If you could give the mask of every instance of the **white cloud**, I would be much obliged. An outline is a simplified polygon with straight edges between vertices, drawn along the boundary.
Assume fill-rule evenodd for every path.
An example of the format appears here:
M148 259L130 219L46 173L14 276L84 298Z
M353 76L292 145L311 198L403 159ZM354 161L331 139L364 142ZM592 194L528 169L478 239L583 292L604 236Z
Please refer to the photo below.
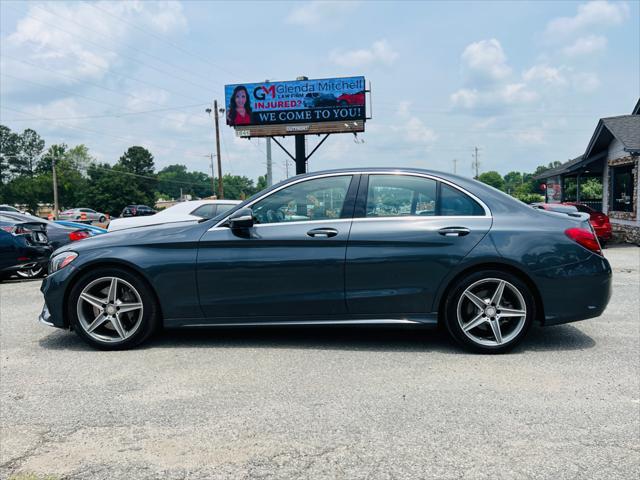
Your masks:
M572 80L572 84L577 91L584 93L590 93L596 90L600 85L600 81L597 74L590 72L580 72L573 75Z
M126 108L131 111L137 111L147 109L153 106L165 105L169 97L168 93L162 90L146 89L147 90L132 91L126 102Z
M498 92L499 96L508 104L519 103L529 103L536 100L538 97L537 93L529 89L525 83L518 83L514 84L507 84Z
M514 133L513 135L516 140L520 143L527 144L540 144L544 143L545 139L545 133L543 129L539 128L531 128L531 129Z
M382 39L373 43L371 47L367 49L347 50L335 50L330 53L329 57L331 61L340 66L347 67L362 67L378 63L388 66L394 63L398 56L398 54L390 45L387 40Z
M77 78L77 81L102 78L117 61L122 47L136 32L134 25L162 34L186 28L186 19L182 12L182 5L176 2L99 2L94 6L84 3L64 3L53 2L44 4L30 4L28 14L17 22L15 31L7 37L5 53L40 64L44 67ZM38 77L51 77L50 81L58 83L73 83L43 69Z
M521 104L528 104L538 99L538 93L529 88L525 83L507 83L494 86L488 89L481 90L473 89L461 89L451 94L450 99L454 107L464 110L474 110L476 109L489 111L500 110L512 105Z
M578 38L574 43L562 49L564 54L571 57L578 56L587 55L604 51L607 45L607 38L599 35L591 35Z
M311 27L321 26L325 28L340 22L346 17L350 16L351 12L358 7L358 2L316 1L310 1L298 6L292 10L285 20L290 24Z
M563 86L568 83L567 79L560 69L543 64L535 65L523 73L523 79L527 82L540 82L544 84L558 86Z
M422 120L416 116L412 115L411 108L412 104L408 101L401 101L397 111L397 116L401 120L398 124L392 127L393 130L401 133L406 141L414 145L427 146L431 145L438 137L434 130L426 126Z
M598 0L579 5L576 15L571 17L561 17L551 20L547 25L545 33L548 40L560 39L569 37L592 28L600 28L617 25L623 22L629 16L629 6L625 3L614 3L606 1Z
M478 102L479 92L475 89L472 90L468 89L461 89L451 94L450 98L454 106L461 107L467 109L471 109L475 107Z
M499 41L496 38L472 43L467 46L462 54L462 60L471 78L478 79L500 80L505 78L510 75L511 69L507 64L506 56Z

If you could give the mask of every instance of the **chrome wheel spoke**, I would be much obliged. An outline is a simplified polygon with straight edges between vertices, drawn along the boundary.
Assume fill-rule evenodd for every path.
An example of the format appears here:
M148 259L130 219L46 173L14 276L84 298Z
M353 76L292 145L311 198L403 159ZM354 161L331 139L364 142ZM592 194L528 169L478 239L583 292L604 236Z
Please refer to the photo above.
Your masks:
M486 317L484 317L482 313L480 313L473 319L462 327L465 332L466 332L486 322Z
M126 338L127 334L127 333L119 317L119 315L115 314L110 320L110 321L117 333L120 337L122 339Z
M108 301L112 303L115 303L117 299L117 293L118 279L114 277L111 281L108 293Z
M501 344L503 343L503 339L501 330L499 322L497 319L491 319L489 323L491 328L497 344Z
M502 280L500 280L496 289L491 299L490 303L493 305L497 306L500 304L503 295L506 282Z
M133 311L138 310L142 308L142 303L119 303L121 304L117 304L118 308L118 310L120 314Z
M468 290L464 292L464 294L469 300L475 304L475 306L482 310L486 308L487 304L486 302Z
M87 328L87 332L92 332L107 321L107 317L101 312Z
M95 307L101 309L103 308L103 305L108 301L105 299L101 299L85 292L81 292L80 298Z
M499 316L502 317L522 317L526 315L526 311L525 310L513 309L505 308L501 307L499 311Z

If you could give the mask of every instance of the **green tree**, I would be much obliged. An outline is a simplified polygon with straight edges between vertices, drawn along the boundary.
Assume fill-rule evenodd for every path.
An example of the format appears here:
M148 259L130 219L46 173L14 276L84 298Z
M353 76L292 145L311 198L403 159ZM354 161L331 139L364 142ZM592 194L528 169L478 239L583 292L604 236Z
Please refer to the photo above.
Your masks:
M227 174L223 176L224 197L227 199L236 199L240 200L252 195L257 191L252 180L245 176L240 176Z
M19 163L19 174L25 174L29 176L33 176L35 172L35 168L38 160L44 149L45 143L38 133L31 129L25 129L19 138L20 150L18 155Z
M256 193L267 188L267 179L266 175L262 175L264 176L259 176L256 184L255 193Z
M489 171L483 173L479 175L478 180L484 183L494 187L501 190L504 190L505 182L501 175L495 171Z
M9 181L12 175L11 168L17 158L20 147L20 137L9 128L3 125L0 125L0 184L3 184Z
M519 172L515 171L511 171L504 176L504 187L505 191L509 193L515 191L517 187L523 183L523 175Z
M155 193L157 181L155 177L155 168L153 154L141 146L132 146L122 155L114 168L114 171L120 171L132 174L125 182L132 184L137 188L139 194L134 197L139 200L134 202L132 198L129 203L137 203L146 204L152 206L155 204Z
M188 172L186 166L178 164L174 164L166 167L159 171L157 176L158 180L157 190L160 195L172 198L179 198L181 189L183 194L190 194L195 197L201 198L211 195L211 177L201 172Z
M129 172L125 172L121 167L117 165L113 167L107 163L97 163L89 166L87 171L89 178L89 187L85 193L86 205L91 208L107 213L113 216L119 215L124 207L129 204L149 204L143 193L138 190L134 177Z

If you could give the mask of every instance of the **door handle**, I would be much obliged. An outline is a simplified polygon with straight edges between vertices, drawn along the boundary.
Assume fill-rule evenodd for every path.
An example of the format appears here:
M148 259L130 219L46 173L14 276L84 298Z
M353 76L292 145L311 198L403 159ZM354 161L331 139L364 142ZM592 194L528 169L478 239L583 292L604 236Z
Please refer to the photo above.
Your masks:
M307 235L311 237L326 238L337 236L338 232L336 229L332 228L316 228L318 229L313 229L307 232Z
M462 227L446 227L438 230L438 234L449 237L456 236L458 237L467 235L471 232L468 228Z

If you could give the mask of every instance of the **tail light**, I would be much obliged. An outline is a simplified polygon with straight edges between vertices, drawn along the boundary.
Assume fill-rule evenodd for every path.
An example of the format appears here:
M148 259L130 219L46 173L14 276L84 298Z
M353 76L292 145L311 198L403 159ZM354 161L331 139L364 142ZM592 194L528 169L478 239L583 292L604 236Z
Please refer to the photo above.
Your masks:
M90 237L90 233L85 230L77 230L79 231L74 231L70 233L69 234L69 238L71 242L76 241Z
M18 235L29 234L33 231L29 229L18 225L19 226L4 226L0 227L3 230L14 235Z
M577 228L570 228L565 230L565 234L571 239L585 248L599 255L602 255L600 245L597 238L595 234L591 229Z

